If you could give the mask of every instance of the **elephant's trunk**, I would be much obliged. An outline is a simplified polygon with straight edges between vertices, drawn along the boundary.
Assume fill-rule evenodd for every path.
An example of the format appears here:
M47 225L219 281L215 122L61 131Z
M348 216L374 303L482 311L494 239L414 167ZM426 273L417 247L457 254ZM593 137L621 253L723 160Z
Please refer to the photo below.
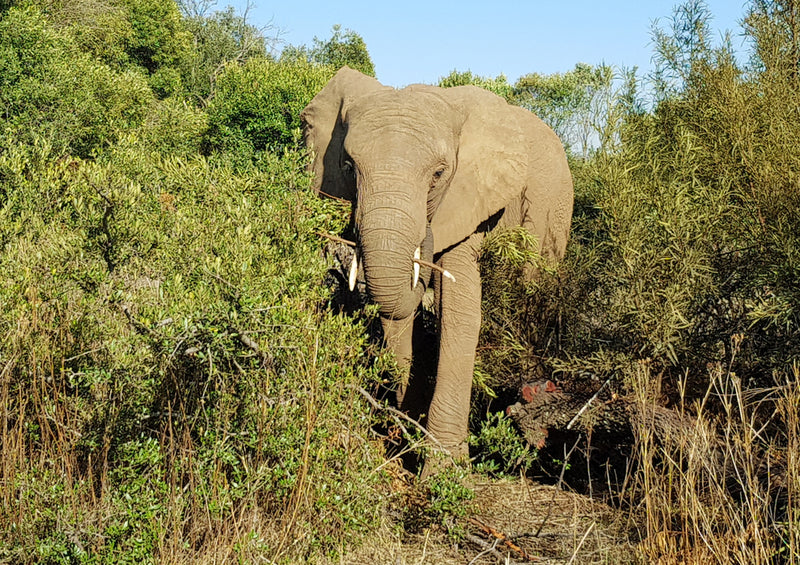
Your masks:
M368 291L373 300L378 304L383 317L394 319L403 319L413 314L421 300L430 277L430 268L418 265L418 282L415 281L415 256L425 261L432 261L433 245L431 233L424 214L416 215L416 211L400 206L394 207L384 202L364 200L360 211L359 234L360 251ZM411 220L415 216L421 219L422 226Z

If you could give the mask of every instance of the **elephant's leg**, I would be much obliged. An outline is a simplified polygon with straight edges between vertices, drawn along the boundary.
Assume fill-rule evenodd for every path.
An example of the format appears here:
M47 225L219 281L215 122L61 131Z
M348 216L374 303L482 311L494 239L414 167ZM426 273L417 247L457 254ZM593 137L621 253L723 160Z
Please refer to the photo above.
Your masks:
M445 279L441 280L439 305L441 333L436 385L428 416L428 429L441 444L457 459L466 459L468 455L467 439L473 371L481 319L481 287L479 274L478 255L483 234L473 234L470 238L445 253L441 259L441 266L454 275L456 282Z
M409 382L412 357L412 340L414 320L414 315L404 319L397 320L381 317L384 335L384 340L387 346L394 352L396 361L401 373L401 378L397 390L397 403L399 408L404 408L404 403L405 395Z

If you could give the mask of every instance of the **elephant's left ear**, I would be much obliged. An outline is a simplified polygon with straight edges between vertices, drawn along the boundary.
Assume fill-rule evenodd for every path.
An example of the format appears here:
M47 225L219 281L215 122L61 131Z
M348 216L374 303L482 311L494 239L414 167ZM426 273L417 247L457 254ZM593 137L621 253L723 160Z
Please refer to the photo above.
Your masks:
M448 189L431 222L436 254L461 241L477 230L478 226L520 196L524 190L528 168L528 141L520 122L526 118L516 111L526 112L520 108L511 107L501 98L477 87L463 86L443 90L443 94L459 107L463 108L466 116L461 130L456 171Z
M313 188L315 192L342 199L354 200L356 195L355 180L343 172L342 167L344 156L343 141L347 130L342 120L350 103L360 96L376 90L386 88L375 79L346 66L340 69L328 83L303 110L300 115L303 126L305 142L313 157L309 167L314 174Z

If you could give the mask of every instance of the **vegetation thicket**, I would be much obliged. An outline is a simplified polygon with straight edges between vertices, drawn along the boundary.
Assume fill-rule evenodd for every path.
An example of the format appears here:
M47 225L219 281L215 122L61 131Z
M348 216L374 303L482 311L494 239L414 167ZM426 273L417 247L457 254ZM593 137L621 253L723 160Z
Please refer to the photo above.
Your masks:
M331 38L275 52L276 40L230 9L214 12L212 0L0 0L0 472L0 560L16 563L245 562L314 562L339 555L394 514L389 468L371 407L358 389L385 379L394 366L369 333L376 311L340 314L322 281L330 268L318 233L343 231L350 207L311 195L300 138L298 113L343 63L376 74L362 37L334 26ZM653 28L657 67L652 77L581 64L561 75L526 75L514 83L455 71L440 81L444 87L475 83L541 115L567 143L576 186L574 227L566 260L529 283L515 282L535 256L530 236L518 229L492 234L484 245L484 320L477 372L472 448L477 472L506 477L536 464L536 452L521 439L495 399L512 398L522 382L547 376L566 382L602 383L635 408L629 467L619 476L595 477L631 515L642 561L771 563L800 561L798 533L800 296L800 191L799 6L788 0L752 0L743 19L749 59L735 56L730 39L712 43L705 5L692 0L677 7L669 26ZM423 522L449 528L470 509L461 471L441 474L427 486ZM667 438L654 433L655 407L668 407L685 423Z
M244 50L230 37L229 61L212 61L207 41L220 43L235 27L229 11L203 21L182 16L173 1L86 2L15 2L0 13L0 265L0 396L2 400L2 461L0 468L0 560L19 563L257 561L265 558L294 562L335 552L378 523L385 475L379 472L381 447L371 439L368 404L352 387L373 381L384 357L368 342L364 327L372 313L346 318L329 309L319 231L340 231L348 219L340 205L311 195L302 152L296 143L297 112L336 69L306 62L278 64L262 44ZM127 36L91 26L104 21L129 32Z
M558 92L557 101L541 114L563 133L590 126L592 146L571 147L576 203L571 243L566 260L558 271L527 286L508 283L530 244L516 234L499 234L499 245L489 241L484 260L493 267L485 290L481 380L496 390L554 373L561 382L592 381L589 391L607 381L614 394L635 399L632 415L651 414L635 425L631 472L588 479L610 484L623 501L645 511L642 548L647 558L683 562L797 562L797 421L800 332L798 281L800 249L800 153L798 47L800 7L794 2L776 0L751 2L743 21L749 58L735 53L729 36L716 47L712 42L708 10L702 2L691 1L678 6L668 24L653 28L656 69L646 82L625 71L613 82L603 68L545 78L532 91L530 75L515 84L515 94L524 106L530 94ZM669 407L682 422L668 438L656 434L654 405Z

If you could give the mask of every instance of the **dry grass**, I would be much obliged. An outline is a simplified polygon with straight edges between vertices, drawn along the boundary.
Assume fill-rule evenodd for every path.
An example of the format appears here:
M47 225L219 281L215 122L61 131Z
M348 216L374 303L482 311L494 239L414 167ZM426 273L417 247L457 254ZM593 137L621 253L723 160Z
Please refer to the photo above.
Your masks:
M476 498L472 501L470 516L451 521L450 532L459 532L452 537L444 527L433 526L411 534L389 518L362 546L331 563L366 565L385 563L408 565L439 564L485 564L525 562L526 557L535 563L617 564L638 563L637 552L629 534L628 513L592 500L588 497L552 486L539 484L528 478L487 481L483 476L471 475ZM507 545L502 537L512 543Z
M704 398L692 406L682 406L681 411L694 417L693 429L666 437L656 438L647 422L642 422L635 430L639 463L632 490L635 511L644 516L644 540L640 547L649 562L667 564L698 563L797 563L800 559L797 540L798 452L800 391L797 385L797 371L786 382L769 389L746 390L736 375L716 366L710 368L708 391ZM642 405L650 405L659 394L660 384L643 363L634 388Z

